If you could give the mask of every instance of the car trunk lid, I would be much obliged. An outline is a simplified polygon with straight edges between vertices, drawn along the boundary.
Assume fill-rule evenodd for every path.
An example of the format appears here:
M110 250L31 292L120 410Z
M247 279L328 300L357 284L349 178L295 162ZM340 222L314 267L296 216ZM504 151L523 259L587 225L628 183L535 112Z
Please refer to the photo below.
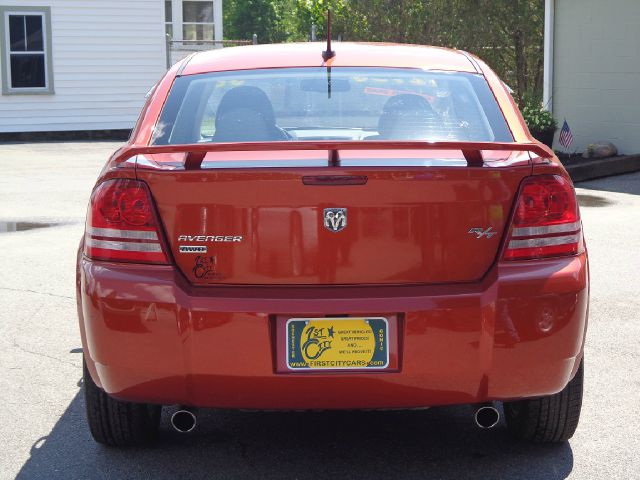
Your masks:
M168 245L181 272L192 284L280 285L431 284L478 281L495 261L520 181L531 172L530 156L524 151L475 151L482 159L480 165L468 166L475 153L460 155L460 150L355 150L319 149L303 151L198 152L194 165L184 168L194 159L175 148L155 147L157 152L138 156L137 176L149 185L167 236Z

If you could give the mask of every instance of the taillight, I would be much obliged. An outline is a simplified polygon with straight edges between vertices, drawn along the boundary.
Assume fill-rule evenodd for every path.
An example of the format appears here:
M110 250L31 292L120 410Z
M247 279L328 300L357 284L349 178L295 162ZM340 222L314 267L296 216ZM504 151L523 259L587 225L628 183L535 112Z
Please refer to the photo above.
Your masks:
M84 251L85 255L93 259L145 263L169 263L161 239L158 223L149 191L144 183L130 179L113 179L101 183L92 194L86 221Z
M503 258L509 260L533 259L577 254L583 251L582 229L576 197L572 185L563 177L556 175L530 176L522 183L516 205L510 233Z

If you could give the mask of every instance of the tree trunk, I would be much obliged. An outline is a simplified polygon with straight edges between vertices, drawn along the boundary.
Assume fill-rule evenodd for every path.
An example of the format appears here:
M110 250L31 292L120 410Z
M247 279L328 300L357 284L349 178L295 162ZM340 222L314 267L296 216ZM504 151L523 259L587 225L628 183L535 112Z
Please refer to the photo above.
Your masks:
M526 71L526 60L523 35L522 31L518 28L514 32L513 36L516 71L516 91L519 103L522 103L524 95L526 91L527 84Z

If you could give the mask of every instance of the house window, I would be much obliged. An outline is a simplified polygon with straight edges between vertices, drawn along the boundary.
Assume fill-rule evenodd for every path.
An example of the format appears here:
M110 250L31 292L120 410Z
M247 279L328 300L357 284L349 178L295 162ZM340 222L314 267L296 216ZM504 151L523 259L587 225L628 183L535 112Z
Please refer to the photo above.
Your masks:
M182 2L183 24L183 40L205 40L210 41L214 40L214 6L212 0L185 0Z
M5 7L0 9L1 20L0 37L4 40L1 54L3 79L2 84L2 94L43 93L53 93L50 35L50 12L48 7L37 8L33 7L19 7L15 10Z
M165 33L171 37L173 37L172 10L172 4L171 0L165 0Z

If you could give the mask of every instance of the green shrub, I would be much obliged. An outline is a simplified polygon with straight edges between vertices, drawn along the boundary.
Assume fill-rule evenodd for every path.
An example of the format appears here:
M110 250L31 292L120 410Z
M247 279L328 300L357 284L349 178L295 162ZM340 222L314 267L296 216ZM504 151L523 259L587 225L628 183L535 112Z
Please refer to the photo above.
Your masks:
M535 132L539 132L553 130L554 132L557 128L557 123L552 114L543 108L541 104L537 102L527 102L524 106L521 111L525 121L530 131Z

